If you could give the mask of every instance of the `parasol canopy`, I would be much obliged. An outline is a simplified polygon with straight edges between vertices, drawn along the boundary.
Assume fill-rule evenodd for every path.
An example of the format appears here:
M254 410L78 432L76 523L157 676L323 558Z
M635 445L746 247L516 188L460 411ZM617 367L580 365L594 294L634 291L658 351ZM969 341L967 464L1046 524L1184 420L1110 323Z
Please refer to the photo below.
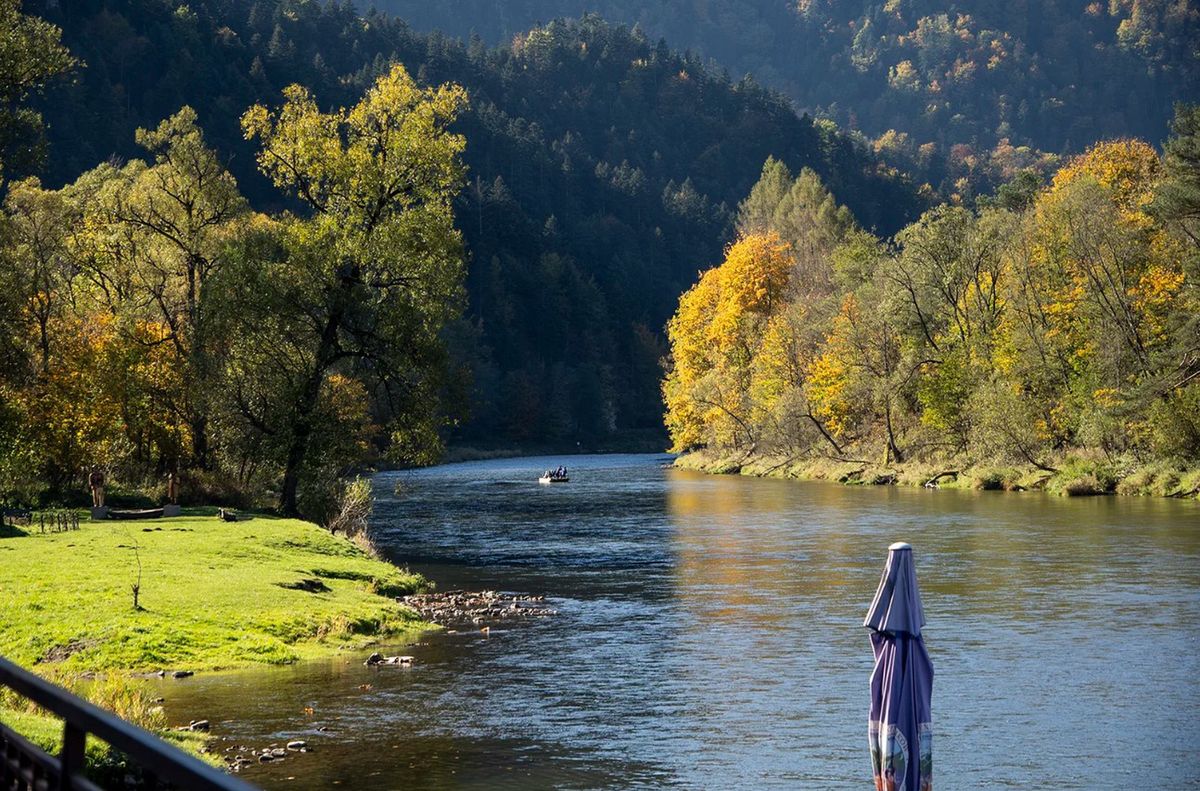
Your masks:
M932 744L931 701L933 669L921 635L925 620L916 578L911 545L902 542L891 545L882 578L864 623L869 628L875 663L870 682L871 697L869 721L869 740L876 791L929 791L932 787Z

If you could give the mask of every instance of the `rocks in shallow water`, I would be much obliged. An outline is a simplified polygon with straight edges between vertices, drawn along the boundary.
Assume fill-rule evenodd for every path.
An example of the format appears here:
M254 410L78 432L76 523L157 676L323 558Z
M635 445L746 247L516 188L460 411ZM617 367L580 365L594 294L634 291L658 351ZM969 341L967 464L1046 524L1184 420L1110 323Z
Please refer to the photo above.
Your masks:
M411 666L415 658L411 656L396 656L386 657L377 652L371 654L363 664L367 666L385 666L389 665L396 666Z
M195 675L193 671L183 670L177 670L172 673L172 677L176 679L181 679Z
M288 741L286 747L280 747L275 744L269 745L260 749L249 749L244 745L232 746L226 749L225 765L230 771L237 772L256 762L265 763L280 762L297 753L307 753L313 750L306 741L297 739Z
M204 719L192 721L189 725L189 730L196 731L208 731L210 728L210 722Z
M530 618L554 615L556 611L543 605L546 597L538 595L517 595L485 590L476 592L462 590L419 594L398 597L397 601L416 610L422 618L443 626L466 624L480 625L488 623L516 622Z

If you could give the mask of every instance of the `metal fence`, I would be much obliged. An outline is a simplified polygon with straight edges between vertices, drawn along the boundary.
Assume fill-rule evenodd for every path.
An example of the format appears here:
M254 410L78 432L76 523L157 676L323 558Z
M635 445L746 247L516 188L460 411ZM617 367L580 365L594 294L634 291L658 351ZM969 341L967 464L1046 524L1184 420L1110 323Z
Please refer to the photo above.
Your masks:
M9 527L15 529L22 525L28 528L28 533L32 533L36 530L41 534L78 530L80 526L79 515L77 511L60 509L47 511L32 511L23 509L5 508L0 513L0 534L5 532L2 528Z
M196 789L202 791L255 791L255 787L199 760L153 735L93 705L0 657L0 686L7 687L63 720L62 752L54 757L0 723L0 789L7 791L95 791L99 787L84 776L85 745L87 735L92 734L123 753L142 770L142 787L149 789L163 788Z

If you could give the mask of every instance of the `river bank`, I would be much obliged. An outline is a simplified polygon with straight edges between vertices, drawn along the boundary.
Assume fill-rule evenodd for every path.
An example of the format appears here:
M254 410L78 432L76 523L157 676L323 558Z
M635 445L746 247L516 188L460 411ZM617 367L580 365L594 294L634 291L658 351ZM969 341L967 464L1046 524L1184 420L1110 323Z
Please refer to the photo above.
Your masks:
M1159 497L989 496L904 487L811 485L662 468L665 455L572 457L570 485L541 487L533 478L557 458L476 462L378 476L371 537L387 557L411 559L452 605L446 629L411 646L381 646L380 653L413 655L413 664L364 666L361 656L153 682L174 722L210 718L220 754L250 748L241 776L265 789L387 791L392 789L683 788L754 787L786 790L813 784L829 791L860 790L867 756L862 741L873 653L861 624L892 541L908 540L916 549L928 623L928 647L938 675L935 718L949 738L937 761L945 788L977 787L982 765L995 787L1079 789L1106 771L1118 787L1186 788L1191 765L1185 733L1198 682L1189 658L1200 608L1200 513L1195 502ZM452 604L455 590L543 596L558 615L519 622L464 619L453 611L498 609L486 598ZM262 764L251 751L305 740L312 751Z
M359 650L375 642L407 640L432 626L395 599L427 588L425 578L371 557L353 543L304 521L258 516L233 522L197 514L168 519L81 523L78 530L43 534L35 527L10 529L0 542L0 654L86 696L130 721L161 732L180 723L167 723L137 682L136 675L189 676L197 672L263 665L279 665ZM0 696L0 719L52 749L61 729L16 699ZM184 745L196 750L200 742L190 738Z
M967 459L952 459L938 463L920 461L886 465L858 459L808 458L803 459L733 451L717 452L704 450L682 454L674 461L675 467L715 474L738 474L750 476L838 482L847 485L894 485L936 488L1018 491L1043 491L1064 496L1120 495L1169 497L1179 499L1200 499L1200 469L1182 467L1163 462L1140 464L1079 455L1065 455L1040 468L1030 464L989 464Z

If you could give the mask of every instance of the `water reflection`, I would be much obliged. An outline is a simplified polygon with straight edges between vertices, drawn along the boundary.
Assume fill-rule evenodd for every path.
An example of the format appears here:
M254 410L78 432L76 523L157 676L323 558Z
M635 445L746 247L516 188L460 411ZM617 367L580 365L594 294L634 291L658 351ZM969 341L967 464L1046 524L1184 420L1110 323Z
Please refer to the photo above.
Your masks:
M379 540L389 554L449 587L487 587L552 595L561 616L523 628L431 636L404 651L418 657L412 670L363 668L358 657L283 669L163 683L170 715L209 717L230 746L305 738L317 751L249 770L249 778L270 787L440 788L763 787L856 789L868 782L864 723L870 652L860 623L892 540L913 542L929 621L926 638L935 664L936 770L940 787L1092 787L1101 778L1114 787L1187 785L1198 739L1190 727L1189 706L1199 693L1196 627L1200 613L1200 510L1194 503L1107 498L1068 500L1035 495L870 488L708 476L660 468L656 456L573 458L571 485L539 487L532 478L562 459L528 459L458 465L379 478Z

